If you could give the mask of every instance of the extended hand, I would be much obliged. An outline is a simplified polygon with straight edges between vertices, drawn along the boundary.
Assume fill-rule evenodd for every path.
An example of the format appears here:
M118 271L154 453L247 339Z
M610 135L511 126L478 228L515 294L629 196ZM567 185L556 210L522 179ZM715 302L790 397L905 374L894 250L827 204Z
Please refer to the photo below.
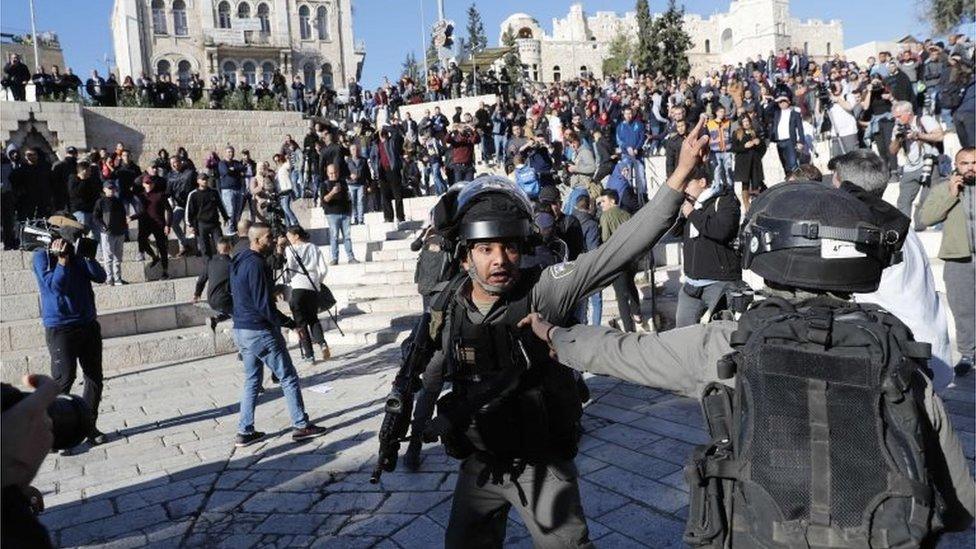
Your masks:
M550 346L550 356L555 359L557 354L551 344L550 333L555 326L547 321L538 313L533 312L528 315L517 324L518 328L530 327L533 334L538 338Z
M52 403L61 389L50 377L39 375L24 376L25 383L35 389L34 393L27 396L2 414L2 446L2 473L4 485L15 485L26 488L34 477L44 459L50 451L53 443L52 421L47 412L48 406Z

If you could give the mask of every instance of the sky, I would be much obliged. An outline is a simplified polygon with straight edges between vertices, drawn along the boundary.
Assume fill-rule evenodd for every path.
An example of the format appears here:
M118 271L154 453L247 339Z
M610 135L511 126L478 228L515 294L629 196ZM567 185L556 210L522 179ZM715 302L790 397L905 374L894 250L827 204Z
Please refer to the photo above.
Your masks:
M365 41L367 50L363 73L365 86L375 86L387 75L392 81L400 74L402 61L410 50L421 59L426 46L424 24L429 29L437 14L436 0L353 0L353 22L355 39ZM113 56L109 22L113 0L35 0L37 31L54 31L59 35L67 64L80 74L87 74L91 68L105 69L105 58ZM877 0L793 0L790 5L792 17L843 20L845 48L876 40L893 40L910 33L922 38L929 33L921 21L918 0L888 0L883 10L877 9ZM523 11L537 18L547 33L551 31L551 18L565 16L574 0L480 0L475 3L482 15L490 46L497 45L500 24L510 14ZM30 27L28 0L3 0L0 4L0 28L3 32L26 33ZM466 11L471 1L444 0L446 17L455 21L458 36L466 36ZM634 10L634 0L583 0L585 12L608 11L625 12ZM684 0L686 12L706 16L729 9L727 1ZM651 12L664 11L666 0L650 0Z

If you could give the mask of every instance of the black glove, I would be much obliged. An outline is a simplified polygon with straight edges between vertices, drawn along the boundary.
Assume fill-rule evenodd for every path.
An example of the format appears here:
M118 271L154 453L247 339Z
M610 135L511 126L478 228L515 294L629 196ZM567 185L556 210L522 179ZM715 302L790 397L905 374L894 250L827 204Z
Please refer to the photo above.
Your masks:
M432 443L437 441L441 437L450 432L453 428L451 423L444 415L440 415L427 422L421 437L425 443Z

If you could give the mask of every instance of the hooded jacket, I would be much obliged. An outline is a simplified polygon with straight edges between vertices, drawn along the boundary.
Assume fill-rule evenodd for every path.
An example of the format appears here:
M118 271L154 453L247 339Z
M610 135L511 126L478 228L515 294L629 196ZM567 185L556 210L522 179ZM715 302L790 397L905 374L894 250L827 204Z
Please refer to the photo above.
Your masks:
M247 249L232 257L230 272L230 286L233 299L233 320L235 329L262 330L278 329L278 315L273 303L271 278L264 257L251 249Z

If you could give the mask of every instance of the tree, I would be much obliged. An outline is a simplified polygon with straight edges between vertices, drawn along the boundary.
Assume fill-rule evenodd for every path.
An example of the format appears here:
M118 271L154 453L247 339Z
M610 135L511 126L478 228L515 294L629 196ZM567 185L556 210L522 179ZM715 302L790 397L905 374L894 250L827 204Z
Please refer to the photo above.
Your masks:
M640 71L649 71L652 62L659 56L659 51L658 42L655 38L654 34L655 28L655 23L650 13L647 0L637 0L636 7L636 19L638 28L637 33L637 43L635 48L632 48L633 61L638 67Z
M944 34L954 29L961 24L973 22L976 9L976 0L920 0L919 4L923 11L923 16L928 22L935 34Z
M504 65L506 70L513 85L522 81L522 70L521 61L517 50L504 56ZM502 45L506 47L515 47L516 43L514 35L509 28L502 34Z
M633 60L634 58L635 47L631 39L623 32L619 32L611 41L608 47L608 52L607 57L603 60L602 69L604 75L616 75L621 73L626 70L628 61Z
M417 84L424 85L425 83L425 79L421 73L422 69L421 65L417 62L416 56L412 50L406 54L405 60L402 64L402 75L411 79Z
M487 47L487 38L481 16L475 4L473 2L469 7L467 11L468 20L467 24L468 38L466 42L466 46L469 52L480 51Z
M652 71L661 70L666 77L687 77L690 72L690 64L686 53L694 46L691 38L683 27L684 7L678 8L675 0L669 0L667 10L655 20L652 35L658 47L656 56L652 58L651 67Z

